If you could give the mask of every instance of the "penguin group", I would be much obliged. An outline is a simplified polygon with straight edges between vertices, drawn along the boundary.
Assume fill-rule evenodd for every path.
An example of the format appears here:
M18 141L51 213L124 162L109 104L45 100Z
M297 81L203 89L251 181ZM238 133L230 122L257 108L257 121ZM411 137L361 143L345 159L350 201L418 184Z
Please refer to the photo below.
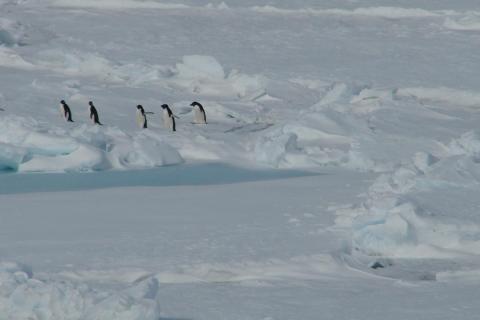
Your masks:
M163 121L164 127L170 131L175 132L176 130L176 123L175 119L179 119L178 118L167 104L163 104L161 107L163 111ZM189 105L192 107L194 114L194 120L192 124L207 124L205 109L199 102L194 101ZM155 114L152 112L147 112L142 105L137 105L136 109L136 122L138 127L144 129L148 128L147 114ZM100 121L98 112L92 101L89 101L88 106L89 117L92 124L101 126L103 125ZM68 122L73 122L71 109L65 101L66 100L60 100L60 110L63 118Z

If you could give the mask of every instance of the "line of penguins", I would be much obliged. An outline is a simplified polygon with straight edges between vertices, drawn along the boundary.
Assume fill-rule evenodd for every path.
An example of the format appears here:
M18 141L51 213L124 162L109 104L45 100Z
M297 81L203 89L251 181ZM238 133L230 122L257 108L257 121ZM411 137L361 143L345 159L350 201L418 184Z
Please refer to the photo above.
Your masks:
M167 104L163 104L161 107L163 110L163 118L164 126L170 130L174 132L176 131L176 124L175 119L179 117L175 116L170 108ZM204 108L201 104L195 101L189 105L193 108L194 114L194 124L207 124L206 115ZM150 112L146 111L142 105L137 105L136 118L136 122L139 128L148 128L147 114L154 114L154 112ZM72 118L72 113L70 108L65 100L61 100L60 105L62 115L64 119L68 122L74 122ZM89 101L89 117L93 124L100 125L104 125L100 122L98 112L92 101Z

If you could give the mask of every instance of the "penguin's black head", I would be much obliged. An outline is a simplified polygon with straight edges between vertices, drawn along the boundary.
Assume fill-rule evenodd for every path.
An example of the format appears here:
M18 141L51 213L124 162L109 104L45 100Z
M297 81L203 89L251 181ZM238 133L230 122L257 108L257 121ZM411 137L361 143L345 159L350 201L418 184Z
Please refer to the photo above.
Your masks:
M163 109L167 109L170 107L166 104L164 104L160 107Z
M141 105L137 105L137 110L139 110L143 111L143 106Z
M193 102L192 102L190 106L193 106L191 107L198 105L199 105L199 103L195 101Z
M91 106L93 106L93 102L91 101L90 100L88 104Z
M63 106L64 105L66 104L65 100L61 100L60 102Z

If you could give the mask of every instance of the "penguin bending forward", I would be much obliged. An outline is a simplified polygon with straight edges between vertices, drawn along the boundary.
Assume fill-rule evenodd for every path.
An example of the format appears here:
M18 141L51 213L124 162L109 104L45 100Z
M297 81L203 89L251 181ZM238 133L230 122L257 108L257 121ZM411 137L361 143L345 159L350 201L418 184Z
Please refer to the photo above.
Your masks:
M90 118L94 125L95 124L102 125L102 123L100 123L98 113L92 101L89 101L89 106Z
M61 107L60 105L62 115L64 119L68 122L74 122L72 119L72 115L71 111L69 107L64 100L61 100Z
M161 106L163 110L163 116L164 126L174 132L176 131L175 117L167 104L164 104Z
M194 111L194 123L197 124L207 124L205 111L201 104L197 102L194 102L190 105L193 107Z
M146 114L142 105L137 105L137 108L136 121L139 128L143 128L146 129L147 127L147 121Z

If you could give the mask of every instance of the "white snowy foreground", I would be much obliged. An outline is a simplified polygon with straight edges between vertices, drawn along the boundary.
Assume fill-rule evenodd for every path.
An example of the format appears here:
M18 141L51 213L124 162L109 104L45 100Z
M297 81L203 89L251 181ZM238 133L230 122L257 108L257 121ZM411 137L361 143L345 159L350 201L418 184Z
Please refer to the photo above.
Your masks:
M478 45L480 38L480 9L476 0L378 0L341 1L288 0L172 1L142 0L0 0L0 127L0 319L210 319L479 319L480 279L480 87ZM168 103L178 118L175 134L163 127L161 104ZM208 125L194 125L191 101L200 101L206 109ZM154 114L148 114L149 129L136 128L135 114L138 103ZM104 127L88 122L87 103L93 99ZM75 123L66 123L60 115L59 101L63 99L70 105Z

